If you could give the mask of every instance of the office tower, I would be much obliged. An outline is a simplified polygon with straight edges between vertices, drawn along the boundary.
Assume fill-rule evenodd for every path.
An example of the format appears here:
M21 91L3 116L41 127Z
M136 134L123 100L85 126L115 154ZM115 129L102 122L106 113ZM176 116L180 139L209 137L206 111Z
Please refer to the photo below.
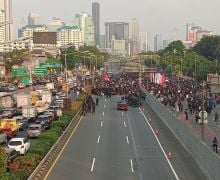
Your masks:
M106 22L105 25L105 40L106 38L105 43L106 43L105 46L107 48L111 48L111 43L113 36L115 39L116 40L125 40L126 46L126 51L128 51L129 32L129 23L125 22Z
M130 34L130 40L134 41L138 41L139 39L139 23L137 19L135 18L133 18L131 22L129 28L130 26L130 32L129 30Z
M58 46L63 46L71 44L73 44L76 48L77 50L82 43L82 30L77 26L64 26L60 28L57 31L57 36Z
M148 33L146 32L140 32L139 35L139 52L144 52L148 51L149 47L148 49Z
M154 51L158 51L162 49L162 39L161 34L156 34L154 37Z
M94 26L95 38L95 45L98 46L100 45L100 7L99 3L95 2L93 3L92 4L92 17Z
M105 47L105 35L100 35L99 46L99 47L104 49Z
M95 44L94 27L93 22L91 16L85 13L80 13L82 14L76 14L74 18L74 25L80 27L82 31L82 44L89 46L94 46Z
M2 11L3 9L5 13L4 18L5 18L4 21L6 24L4 27L5 29L5 42L11 41L12 39L12 31L13 33L12 24L12 0L2 0L1 3L1 7L3 8Z
M40 15L35 13L29 13L27 20L28 20L28 25L39 25L40 23Z
M3 47L2 43L6 42L5 41L5 27L4 26L0 26L0 52L3 52ZM3 24L5 21L5 11L1 9L0 10L0 24Z

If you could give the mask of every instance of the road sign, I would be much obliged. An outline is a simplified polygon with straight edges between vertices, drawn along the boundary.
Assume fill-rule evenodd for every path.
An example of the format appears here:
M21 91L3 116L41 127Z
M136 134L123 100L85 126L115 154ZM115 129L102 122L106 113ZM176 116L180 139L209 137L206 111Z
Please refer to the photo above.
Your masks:
M24 76L28 75L28 70L24 68L16 68L12 69L12 75L15 76Z
M57 68L61 67L61 64L56 62L52 62L48 63L39 63L39 67L42 68Z
M204 119L203 123L205 124L209 123L208 122L208 119ZM201 124L202 123L202 119L199 119L199 124Z
M29 77L23 77L21 81L22 81L23 84L28 85L30 84L30 80Z
M203 115L204 119L206 119L208 115L206 111L203 111ZM199 117L202 118L202 111L199 112Z
M48 74L48 70L45 68L35 68L34 71L34 75L47 75Z

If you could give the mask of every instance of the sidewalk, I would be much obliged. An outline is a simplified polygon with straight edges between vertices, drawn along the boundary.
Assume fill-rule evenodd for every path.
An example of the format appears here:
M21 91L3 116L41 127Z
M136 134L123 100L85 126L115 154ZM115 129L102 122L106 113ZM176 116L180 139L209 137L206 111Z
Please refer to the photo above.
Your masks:
M220 105L217 105L215 109L213 110L211 114L208 114L208 123L204 125L204 140L207 145L211 147L212 147L212 141L214 137L215 136L216 136L218 140L219 147L220 149L220 122L214 122L214 115L216 111L219 113L220 113ZM188 116L189 116L188 120L186 120L184 112L179 112L179 114L178 114L180 119L188 128L192 129L193 134L201 139L202 139L202 127L200 123L196 124L195 118L195 114L190 114L192 113L188 112ZM184 103L184 109L188 108L187 107L186 103L185 105Z

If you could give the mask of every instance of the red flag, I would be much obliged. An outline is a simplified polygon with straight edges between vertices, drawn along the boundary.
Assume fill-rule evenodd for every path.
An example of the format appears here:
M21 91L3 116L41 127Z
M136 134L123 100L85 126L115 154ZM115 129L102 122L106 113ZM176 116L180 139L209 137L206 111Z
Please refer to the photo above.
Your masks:
M103 80L108 81L110 80L108 74L106 72L103 76Z
M163 72L162 77L161 84L164 89L166 86L166 74L164 73Z

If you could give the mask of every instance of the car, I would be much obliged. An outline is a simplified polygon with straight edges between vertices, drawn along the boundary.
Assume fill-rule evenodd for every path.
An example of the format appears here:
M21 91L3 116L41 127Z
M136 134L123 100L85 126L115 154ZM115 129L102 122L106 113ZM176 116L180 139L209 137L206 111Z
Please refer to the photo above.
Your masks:
M8 146L9 148L13 148L14 149L20 153L22 155L27 154L25 153L29 150L30 146L30 141L26 138L13 138L9 141Z
M50 115L46 114L46 115L41 114L43 115L39 115L36 120L35 123L37 124L41 124L43 128L48 129L50 129L50 125L52 120Z
M4 132L0 130L0 144L5 143L7 143L7 136Z
M27 136L30 137L37 137L42 133L44 129L42 125L40 124L32 124L28 127L27 132Z
M28 120L22 116L15 116L11 119L16 119L18 124L19 124L19 129L21 130L25 130L28 126Z
M117 110L122 110L127 111L128 109L128 105L125 103L118 103L117 106Z

